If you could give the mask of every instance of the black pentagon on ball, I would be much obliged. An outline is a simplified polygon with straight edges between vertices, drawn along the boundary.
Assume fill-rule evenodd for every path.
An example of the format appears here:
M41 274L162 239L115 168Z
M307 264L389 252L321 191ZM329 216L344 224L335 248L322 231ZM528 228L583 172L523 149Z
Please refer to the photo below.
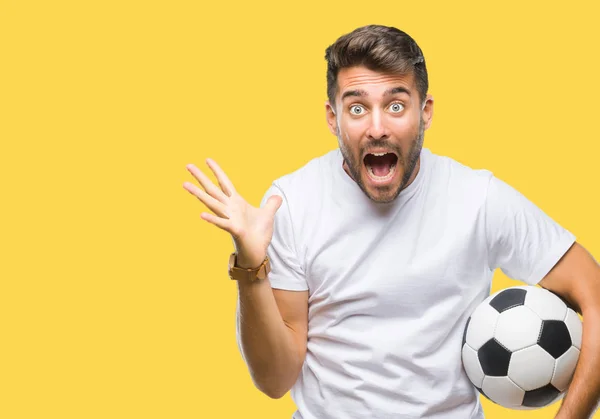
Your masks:
M528 407L543 407L547 405L557 397L560 395L560 391L550 384L545 386L531 391L526 391L523 400L522 405Z
M462 343L461 348L466 342L466 337L467 331L471 318L472 317L469 317L466 323L463 333Z
M491 300L490 299L489 305L496 309L500 313L509 309L517 306L524 305L525 297L527 292L525 289L515 288L510 288L502 291L498 294Z
M511 352L504 347L495 339L491 339L482 346L478 351L478 358L484 374L488 376L507 376L511 356Z
M570 334L566 325L562 320L543 320L542 324L540 336L538 340L538 345L542 347L542 348L556 359L563 355L572 345Z

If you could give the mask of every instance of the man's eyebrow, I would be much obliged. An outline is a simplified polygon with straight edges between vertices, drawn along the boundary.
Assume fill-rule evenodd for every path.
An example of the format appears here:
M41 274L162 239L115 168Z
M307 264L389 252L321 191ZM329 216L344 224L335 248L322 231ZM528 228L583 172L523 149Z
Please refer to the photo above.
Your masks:
M344 92L341 98L342 102L346 97L364 97L368 96L368 93L366 91L362 90L351 90Z
M400 93L404 93L410 96L410 94L411 94L409 90L403 87L395 87L390 89L389 89L384 92L384 97L387 96L396 94Z
M343 93L341 98L342 102L346 97L367 97L368 93L363 90L350 90ZM395 87L385 91L383 95L384 97L400 93L404 93L410 96L410 91L404 87Z

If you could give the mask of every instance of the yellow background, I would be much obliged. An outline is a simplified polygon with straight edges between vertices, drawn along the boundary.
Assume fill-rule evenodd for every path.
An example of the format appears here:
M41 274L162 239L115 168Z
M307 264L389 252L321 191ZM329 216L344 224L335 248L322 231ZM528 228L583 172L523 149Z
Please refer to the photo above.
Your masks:
M227 234L199 218L204 206L181 187L191 179L184 166L191 162L206 170L204 159L210 156L219 162L245 197L256 206L272 181L337 146L325 123L325 48L339 36L361 25L376 23L397 26L413 36L425 52L436 109L432 127L426 134L425 147L475 168L487 168L525 194L571 232L596 256L600 255L600 224L598 220L599 84L597 9L592 2L484 2L352 1L288 2L98 1L0 1L0 213L0 418L289 418L295 408L289 396L273 401L254 389L235 342L234 323L236 288L226 275L226 263L233 244ZM483 401L487 418L552 418L558 405L534 412L512 412ZM493 291L515 284L497 272Z

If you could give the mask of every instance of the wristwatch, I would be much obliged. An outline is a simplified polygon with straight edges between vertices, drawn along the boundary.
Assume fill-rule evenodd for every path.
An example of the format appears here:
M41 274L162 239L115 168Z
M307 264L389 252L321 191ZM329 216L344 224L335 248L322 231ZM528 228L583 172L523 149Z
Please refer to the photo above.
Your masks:
M228 271L230 279L235 280L239 280L253 282L259 280L264 280L267 276L271 270L270 262L267 255L264 260L259 267L255 268L242 268L236 266L237 258L237 254L233 252L230 256L229 261Z

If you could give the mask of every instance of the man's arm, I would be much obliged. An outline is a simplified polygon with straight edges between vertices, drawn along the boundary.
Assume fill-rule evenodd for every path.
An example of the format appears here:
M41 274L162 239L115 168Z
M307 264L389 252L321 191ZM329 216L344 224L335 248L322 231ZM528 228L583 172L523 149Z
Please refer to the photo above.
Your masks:
M292 291L272 289L268 279L254 283L246 283L240 280L238 284L240 304L238 316L239 339L242 353L256 387L271 398L279 398L286 394L297 380L306 356L308 320L308 291Z
M268 396L275 398L282 397L294 384L303 365L306 349L308 314L308 291L273 291L269 278L254 282L238 280L239 298L239 311L237 320L238 340L242 354L248 366L255 385ZM220 189L198 168L191 164L186 167L199 182L202 189L186 181L183 187L207 206L214 214L204 212L200 215L206 221L231 234L237 253L237 266L243 268L254 268L263 262L270 246L275 244L276 250L271 253L274 268L271 277L276 277L276 264L279 271L279 280L292 278L296 286L302 288L303 277L299 263L294 261L294 253L287 244L292 236L291 221L285 218L289 210L279 211L280 217L275 217L283 203L285 194L273 184L262 201L259 209L249 205L242 196L238 194L233 184L218 164L210 159L206 162L218 179ZM292 263L296 269L285 271L279 267L288 267Z
M584 318L581 351L575 372L567 393L555 419L588 419L593 413L600 399L600 267L590 254L576 242L545 277L540 281L539 285L561 296L574 306Z

